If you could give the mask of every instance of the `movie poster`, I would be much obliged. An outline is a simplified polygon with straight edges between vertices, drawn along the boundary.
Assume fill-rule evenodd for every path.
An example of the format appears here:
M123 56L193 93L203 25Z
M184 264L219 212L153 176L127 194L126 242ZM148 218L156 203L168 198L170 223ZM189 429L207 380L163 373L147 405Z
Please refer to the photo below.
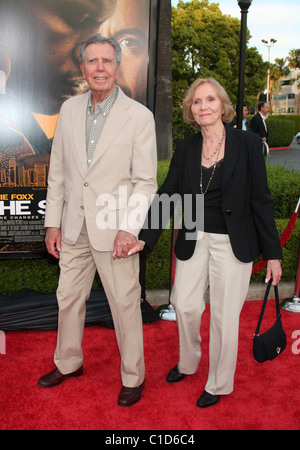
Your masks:
M68 98L86 92L87 86L82 77L78 61L80 43L87 37L94 33L115 37L121 45L122 57L118 83L125 93L143 104L147 104L148 66L149 56L149 28L151 13L151 0L0 0L0 257L20 252L25 253L45 251L44 242L45 231L43 225L51 145L61 104Z

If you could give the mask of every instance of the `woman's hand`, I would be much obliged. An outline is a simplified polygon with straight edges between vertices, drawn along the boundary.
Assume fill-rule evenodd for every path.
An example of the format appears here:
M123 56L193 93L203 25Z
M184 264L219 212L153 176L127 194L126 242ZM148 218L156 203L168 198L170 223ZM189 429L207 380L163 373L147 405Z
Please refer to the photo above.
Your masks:
M138 241L135 236L128 232L120 230L117 234L115 240L114 244L113 259L125 258L134 254L144 249L145 241Z
M276 286L279 282L281 278L282 273L281 264L280 260L269 260L267 264L267 270L265 282L268 283L271 278L273 278L272 286Z
M140 252L138 251L142 251L145 245L145 242L141 240L137 240L136 243L136 245L128 251L128 256L130 256L134 254Z
M136 237L132 234L128 232L121 230L119 230L115 238L114 244L113 259L115 259L126 258L128 255L128 251L132 248L136 246L136 241L137 243Z

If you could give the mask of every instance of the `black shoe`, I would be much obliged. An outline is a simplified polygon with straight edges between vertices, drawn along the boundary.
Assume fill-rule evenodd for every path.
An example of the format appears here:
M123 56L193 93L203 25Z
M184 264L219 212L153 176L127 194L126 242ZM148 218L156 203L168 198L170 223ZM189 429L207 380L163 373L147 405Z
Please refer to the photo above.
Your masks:
M167 376L166 381L170 383L173 383L178 382L182 380L186 377L186 375L179 372L177 364L169 373Z
M213 395L209 393L204 390L204 391L200 397L197 402L197 406L201 408L203 408L211 406L215 404L219 401L219 395Z

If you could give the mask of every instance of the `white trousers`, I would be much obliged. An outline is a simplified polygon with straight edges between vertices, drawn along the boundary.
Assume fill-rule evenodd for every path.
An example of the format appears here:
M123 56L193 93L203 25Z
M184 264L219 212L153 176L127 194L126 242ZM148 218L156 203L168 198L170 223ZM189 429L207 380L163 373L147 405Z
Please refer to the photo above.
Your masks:
M138 254L130 258L113 260L112 252L101 252L94 250L89 241L85 224L75 245L69 245L63 242L60 258L60 276L57 294L59 313L57 345L55 350L54 361L61 373L66 374L76 370L83 364L83 355L81 346L85 321L86 302L89 297L96 270L98 271L111 310L118 345L121 357L121 374L123 386L134 387L138 386L144 381L145 373L143 346L143 332L140 302L141 294L141 288L139 282L139 258ZM101 362L101 352L99 348L99 359Z
M178 370L184 374L192 374L196 372L201 358L201 338L200 333L201 317L205 308L204 295L209 285L210 295L210 328L209 351L209 372L205 390L213 395L228 394L232 392L237 359L239 326L239 316L247 294L252 270L252 263L242 263L234 256L228 234L202 233L202 237L197 241L195 251L192 257L187 261L176 260L175 279L171 294L171 302L175 309L179 333L179 359Z

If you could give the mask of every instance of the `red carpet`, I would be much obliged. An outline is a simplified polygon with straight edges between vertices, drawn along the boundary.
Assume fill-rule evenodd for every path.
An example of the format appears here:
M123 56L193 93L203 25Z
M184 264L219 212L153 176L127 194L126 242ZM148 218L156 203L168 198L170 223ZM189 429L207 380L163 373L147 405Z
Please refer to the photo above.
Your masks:
M177 326L175 322L162 321L144 325L146 370L146 387L141 401L130 408L121 408L116 404L120 388L119 358L113 330L95 326L86 327L84 337L85 372L82 377L68 380L60 386L50 389L42 389L37 386L37 379L52 368L53 353L56 341L56 331L6 332L6 354L0 355L0 430L205 430L294 430L300 428L299 354L300 346L292 336L293 331L300 330L300 314L282 311L283 321L288 343L286 350L275 361L258 364L252 356L252 337L259 315L262 301L247 301L244 306L241 317L239 354L234 391L231 395L222 397L218 404L210 408L202 410L196 407L196 402L205 385L208 368L208 335L209 305L202 320L203 358L196 374L175 385L166 384L165 378L168 372L177 362ZM275 308L272 300L266 311L263 327L274 324Z

